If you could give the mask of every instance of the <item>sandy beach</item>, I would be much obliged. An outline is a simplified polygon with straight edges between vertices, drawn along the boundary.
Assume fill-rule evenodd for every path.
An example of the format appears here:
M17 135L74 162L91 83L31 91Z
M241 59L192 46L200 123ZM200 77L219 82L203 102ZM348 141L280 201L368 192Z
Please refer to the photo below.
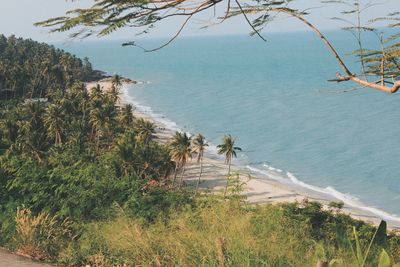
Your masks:
M239 175L241 181L245 183L244 188L244 193L250 203L258 204L273 203L296 202L301 202L305 200L312 201L317 201L323 204L327 208L329 203L333 201L340 202L340 200L330 196L300 186L296 186L286 182L277 180L239 165L232 164L232 173ZM224 186L226 182L227 168L223 159L206 152L203 164L203 174L201 180L200 188L215 193L222 192ZM367 207L357 207L345 204L342 212L350 215L354 218L359 219L377 225L383 218L387 221L390 229L400 230L400 221L383 216L381 217L376 214ZM147 119L153 122L158 126L157 135L159 142L166 143L175 132L167 128L167 126L156 121L150 115L135 108L133 116ZM194 186L197 181L200 167L195 160L191 160L188 164L185 171L184 180L187 186ZM129 90L130 94L134 95L135 86L131 86L137 82L127 79L122 79L123 87L127 90L121 90L120 97L117 105L122 106L128 103L128 97L124 94ZM99 84L105 92L111 88L111 79L107 78L96 82L88 83L87 88L89 89Z

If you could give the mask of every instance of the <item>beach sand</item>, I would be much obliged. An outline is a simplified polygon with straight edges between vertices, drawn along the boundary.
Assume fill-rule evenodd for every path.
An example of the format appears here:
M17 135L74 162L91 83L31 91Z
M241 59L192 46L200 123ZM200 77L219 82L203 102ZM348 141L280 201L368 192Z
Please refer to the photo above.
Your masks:
M259 204L274 203L301 202L305 200L312 201L317 201L323 204L326 209L331 201L339 202L340 200L333 197L316 192L300 186L295 186L285 182L272 179L266 175L254 172L244 167L233 164L231 169L231 173L239 176L241 181L245 183L243 193L247 198L250 203ZM203 161L203 172L200 185L200 189L215 193L223 192L227 176L227 167L223 159L209 153L205 153L205 157ZM345 204L342 212L350 215L354 218L378 225L382 218L365 208L354 207ZM146 114L135 109L134 114L136 118L143 118L151 121L158 125L157 134L158 141L165 144L174 133L174 132L152 118L149 114ZM195 187L200 169L200 165L193 159L187 165L184 176L184 180L187 186ZM111 80L109 78L96 82L88 83L87 88L89 89L99 84L105 92L111 88ZM400 222L385 218L390 229L400 229ZM121 106L128 104L128 98L121 89L120 99L116 105ZM134 86L129 86L134 82L128 79L123 81L123 86L128 86L131 93L135 90Z

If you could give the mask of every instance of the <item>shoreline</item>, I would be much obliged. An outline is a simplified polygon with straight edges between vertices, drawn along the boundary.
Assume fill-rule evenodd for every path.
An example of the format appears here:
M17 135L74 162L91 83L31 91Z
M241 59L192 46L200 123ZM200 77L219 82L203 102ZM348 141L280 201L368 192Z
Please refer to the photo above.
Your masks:
M232 166L232 172L239 174L240 180L246 182L243 193L247 198L248 202L254 204L269 204L301 202L305 200L319 202L327 209L330 202L344 202L341 212L371 224L378 225L383 218L388 224L388 228L392 230L400 230L400 218L375 208L367 206L362 203L352 203L351 199L347 200L345 195L331 188L321 188L303 183L290 173L287 173L288 179L281 177L274 178L265 171L254 168L250 166L243 166L233 163ZM135 117L140 117L152 121L158 127L156 135L158 139L161 143L166 143L173 134L181 129L174 122L166 120L164 116L153 113L151 108L141 105L127 92L131 92L135 89L134 85L138 82L126 78L122 78L122 84L118 106L122 106L128 104L132 104L135 108L133 113ZM222 158L209 151L205 152L203 164L203 173L200 185L200 189L206 190L215 193L221 191L226 181L226 176L227 168ZM187 165L184 180L189 186L193 186L196 182L198 178L199 166L194 160L190 160ZM86 84L88 89L99 83L104 91L111 89L111 82L109 77Z

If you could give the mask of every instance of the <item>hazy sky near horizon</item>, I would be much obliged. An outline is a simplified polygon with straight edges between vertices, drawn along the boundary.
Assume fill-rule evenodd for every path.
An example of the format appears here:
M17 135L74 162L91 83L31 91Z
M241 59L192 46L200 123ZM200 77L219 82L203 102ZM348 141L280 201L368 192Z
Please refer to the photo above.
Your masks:
M53 42L67 40L68 34L64 33L49 34L47 29L33 26L34 23L52 17L64 15L67 10L73 9L79 7L89 7L95 0L88 0L70 1L62 0L3 0L0 4L0 34L4 34L7 36L14 34L19 37L30 38L41 41ZM196 17L185 30L182 35L190 36L197 35L221 35L244 34L249 33L251 30L242 17L238 17L221 24L223 25L214 26L205 30L199 29L206 24L212 16L212 12L207 12ZM312 7L319 7L316 9L312 10L309 19L321 29L332 29L339 28L341 24L330 19L332 17L339 16L342 8L333 5L325 6L318 0L297 0L293 6L300 9ZM372 2L382 4L376 6L363 15L365 20L371 19L375 15L382 16L394 11L400 11L400 0L386 0L376 1L372 0ZM276 32L299 31L307 29L302 24L292 19L282 16L274 23L268 27L268 31ZM181 21L176 19L161 22L147 37L167 37L173 35L179 27ZM107 37L107 39L122 39L127 40L134 39L135 32L131 29L123 29ZM222 12L224 6L221 6L217 12Z

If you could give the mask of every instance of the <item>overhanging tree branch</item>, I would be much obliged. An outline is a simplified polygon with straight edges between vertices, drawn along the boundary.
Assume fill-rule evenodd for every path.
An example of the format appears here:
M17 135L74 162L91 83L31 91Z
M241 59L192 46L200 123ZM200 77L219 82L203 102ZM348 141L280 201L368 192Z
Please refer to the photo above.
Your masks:
M389 93L396 93L400 88L400 81L394 82L393 86L392 87L388 87L381 84L374 83L363 80L355 76L342 76L341 74L337 73L338 82L348 81L352 81L359 84L363 86Z
M156 49L144 50L148 52L159 50L174 41L193 17L195 15L211 8L215 8L216 5L225 2L223 0L104 0L98 0L90 9L78 9L68 12L66 16L51 19L35 24L40 26L53 27L52 31L69 31L75 28L81 29L74 36L82 36L86 37L95 34L103 36L123 27L152 27L157 23L171 17L186 17L176 34L166 43ZM400 70L394 73L393 68L387 73L390 66L396 66L400 52L397 46L387 48L392 52L384 51L385 55L384 59L379 58L379 67L372 67L372 73L378 73L382 78L381 84L368 81L366 74L363 80L357 77L347 66L334 47L315 25L305 18L306 13L288 7L293 0L253 0L256 4L252 6L247 4L243 5L239 0L235 0L236 7L231 7L231 0L228 0L225 16L217 18L220 23L231 17L242 15L255 34L265 41L265 40L259 31L269 22L276 17L270 14L286 14L299 20L312 30L328 48L346 75L337 74L337 82L352 81L362 86L390 93L398 92L400 85L400 81L393 81L393 87L385 87L385 77L400 77ZM364 63L377 61L374 57L376 52L365 53L362 48L362 62L365 75ZM251 22L247 14L258 14L262 12L262 16ZM400 38L399 35L393 39Z

